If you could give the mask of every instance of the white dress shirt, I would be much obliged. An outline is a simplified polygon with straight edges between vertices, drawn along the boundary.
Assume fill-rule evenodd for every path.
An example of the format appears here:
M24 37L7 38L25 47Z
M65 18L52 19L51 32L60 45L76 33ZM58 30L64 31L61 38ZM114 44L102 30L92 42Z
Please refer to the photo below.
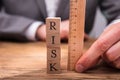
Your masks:
M39 21L35 21L37 22L32 23L26 31L25 33L27 38L32 41L36 41L36 37L34 36L36 36L36 32L39 26L43 24L43 22ZM45 0L47 13L48 13L48 17L55 17L55 16L58 6L60 0Z

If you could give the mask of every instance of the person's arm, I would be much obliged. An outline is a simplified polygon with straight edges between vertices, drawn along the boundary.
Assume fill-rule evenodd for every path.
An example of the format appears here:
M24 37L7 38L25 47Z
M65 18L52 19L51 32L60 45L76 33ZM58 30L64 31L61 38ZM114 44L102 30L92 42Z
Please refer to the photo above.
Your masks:
M15 40L24 41L28 40L26 36L25 35L26 30L28 29L30 25L35 21L33 20L19 16L15 16L6 14L4 13L0 13L0 38L1 40L5 39L10 40Z
M15 41L13 40L18 41L31 41L35 40L36 32L37 30L43 22L40 21L38 22L32 19L25 17L17 15L11 15L1 11L2 7L2 2L0 2L0 12L1 10L0 15L0 40L10 40Z
M37 29L38 29L43 22L39 21L39 24L37 21L27 18L21 16L17 16L9 15L4 13L0 13L0 40L10 40L25 41L34 41L35 39Z
M120 5L120 0L113 0L115 1L111 0L99 0L99 3L98 1L100 9L103 14L107 20L107 24L109 25L111 23L115 20L120 19L120 7L119 3Z

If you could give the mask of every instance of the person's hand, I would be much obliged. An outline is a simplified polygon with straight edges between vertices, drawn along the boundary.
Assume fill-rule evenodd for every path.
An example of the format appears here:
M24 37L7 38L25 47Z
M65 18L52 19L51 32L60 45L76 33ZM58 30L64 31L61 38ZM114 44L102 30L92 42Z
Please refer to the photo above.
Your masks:
M61 22L60 31L60 35L61 39L68 39L69 27L69 20L66 20ZM42 41L46 40L46 25L44 24L45 25L41 25L38 29L36 35L36 37L40 40L44 40Z
M75 68L77 72L83 72L88 69L92 67L97 64L98 60L99 61L101 57L102 56L105 61L116 68L120 69L120 23L115 23L117 24L112 24L108 26L110 27L107 27L98 39L98 40L93 43L93 44L85 54L80 58L76 64L76 67Z
M69 20L64 20L66 21L62 21L61 24L60 31L60 35L61 39L68 39L69 29Z
M41 40L45 41L46 39L46 25L44 24L45 25L41 25L38 29L36 33L36 39L37 37L40 41Z

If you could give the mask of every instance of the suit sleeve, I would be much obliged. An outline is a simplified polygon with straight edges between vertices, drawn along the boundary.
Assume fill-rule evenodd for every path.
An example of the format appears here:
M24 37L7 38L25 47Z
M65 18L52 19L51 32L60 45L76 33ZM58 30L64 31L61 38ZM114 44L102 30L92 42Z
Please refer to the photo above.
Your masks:
M99 2L100 8L102 12L106 18L108 22L108 24L114 20L119 19L120 19L120 0L99 0Z
M3 40L15 40L26 41L27 39L25 35L25 31L28 29L29 25L33 23L33 20L26 18L18 16L12 16L4 13L0 13L0 39Z
M4 14L1 10L0 15L0 40L5 40L20 41L28 41L28 40L25 35L26 30L28 29L30 25L34 22L34 20L20 16L11 15L4 12ZM0 1L0 10L2 8L2 4Z

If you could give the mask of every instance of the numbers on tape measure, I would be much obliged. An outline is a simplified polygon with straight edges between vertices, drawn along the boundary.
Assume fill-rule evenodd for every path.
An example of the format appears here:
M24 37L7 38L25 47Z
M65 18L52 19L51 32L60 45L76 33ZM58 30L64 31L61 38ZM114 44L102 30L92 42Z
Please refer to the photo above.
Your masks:
M85 6L85 0L70 0L70 23L69 38L69 42L68 53L69 51L68 56L68 69L70 70L74 70L74 67L76 62L81 55L81 51L83 44L83 40L82 42L84 35L84 28L83 30L84 26L84 16L85 12L84 14Z

